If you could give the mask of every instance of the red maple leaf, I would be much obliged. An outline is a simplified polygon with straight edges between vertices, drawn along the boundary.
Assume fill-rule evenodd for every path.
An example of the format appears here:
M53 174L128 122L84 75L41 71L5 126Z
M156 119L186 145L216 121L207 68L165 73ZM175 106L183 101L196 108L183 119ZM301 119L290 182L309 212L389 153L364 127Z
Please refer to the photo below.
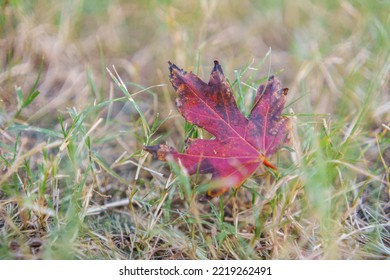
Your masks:
M143 148L160 160L173 160L180 163L190 174L201 173L211 173L214 187L208 191L208 195L212 197L218 196L232 188L237 188L263 164L270 168L277 169L267 160L288 138L289 119L281 114L286 100L287 88L281 89L279 80L272 75L266 84L260 85L249 119L244 116L238 108L230 87L226 80L219 62L214 60L214 66L208 83L203 82L200 78L191 72L188 73L169 62L170 80L178 95L176 105L179 111L187 121L206 130L215 136L215 139L187 139L187 147L185 153L178 153L175 149L163 144L152 146L147 146Z

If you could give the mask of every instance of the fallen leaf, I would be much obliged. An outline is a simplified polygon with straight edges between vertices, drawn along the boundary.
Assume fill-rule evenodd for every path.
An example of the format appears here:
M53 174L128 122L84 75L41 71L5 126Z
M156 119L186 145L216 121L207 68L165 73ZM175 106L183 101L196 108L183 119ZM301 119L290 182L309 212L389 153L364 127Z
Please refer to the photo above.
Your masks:
M280 87L280 81L272 75L267 82L259 87L249 119L244 116L238 108L230 87L226 80L219 62L214 60L214 66L208 83L203 82L200 78L191 72L188 73L169 62L170 80L178 95L176 106L184 118L189 122L208 131L216 137L212 139L187 139L185 153L179 153L173 148L163 144L152 146L144 146L144 150L153 154L155 158L163 161L172 160L182 165L190 175L197 173L203 174L212 173L213 188L208 191L209 197L215 197L227 191L231 188L238 188L263 164L270 168L277 168L266 159L276 152L279 147L288 140L288 133L289 119L282 115L288 89Z

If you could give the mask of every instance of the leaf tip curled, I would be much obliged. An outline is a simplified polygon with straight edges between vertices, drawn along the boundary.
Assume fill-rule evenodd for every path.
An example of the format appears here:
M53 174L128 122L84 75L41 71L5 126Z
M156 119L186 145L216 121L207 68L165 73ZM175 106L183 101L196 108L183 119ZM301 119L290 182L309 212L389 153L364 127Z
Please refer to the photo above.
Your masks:
M169 66L170 76L168 76L172 79L174 74L176 73L174 72L177 72L181 74L181 75L185 75L186 73L187 72L182 69L178 67L173 63L170 61L168 61Z
M183 84L183 77L188 73L182 69L178 67L173 63L169 61L168 60L169 68L169 72L170 72L169 76L171 83L175 90L177 90L180 84Z
M221 65L220 65L218 60L214 60L214 67L212 71L212 73L216 71L223 75L223 71Z
M158 144L160 145L147 146L143 146L143 150L144 150L152 154L154 158L159 160L161 161L165 161L167 160L167 156L175 152L176 151L172 148L168 146L163 144Z

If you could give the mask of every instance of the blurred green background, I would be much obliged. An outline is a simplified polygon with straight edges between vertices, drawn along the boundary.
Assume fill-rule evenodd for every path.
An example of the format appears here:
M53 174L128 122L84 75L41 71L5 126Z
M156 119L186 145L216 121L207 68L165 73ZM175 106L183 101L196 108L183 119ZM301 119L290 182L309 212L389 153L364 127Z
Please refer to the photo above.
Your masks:
M167 258L220 259L389 258L389 235L390 95L389 80L390 58L390 2L377 0L335 1L246 1L42 1L0 0L0 258L121 258L154 259ZM185 137L194 133L177 114L174 104L175 94L169 83L168 60L207 79L215 60L219 60L236 93L249 94L270 74L277 74L284 86L290 89L285 113L292 115L294 142L275 160L281 168L278 176L260 175L248 181L237 196L230 196L208 205L200 205L180 187L192 183L179 175L173 179L165 165L151 160L141 149L144 144L167 142L182 149ZM125 93L114 83L106 68L114 72L113 65L129 91Z

